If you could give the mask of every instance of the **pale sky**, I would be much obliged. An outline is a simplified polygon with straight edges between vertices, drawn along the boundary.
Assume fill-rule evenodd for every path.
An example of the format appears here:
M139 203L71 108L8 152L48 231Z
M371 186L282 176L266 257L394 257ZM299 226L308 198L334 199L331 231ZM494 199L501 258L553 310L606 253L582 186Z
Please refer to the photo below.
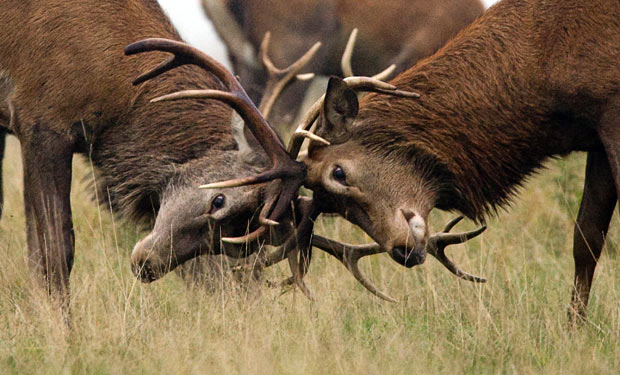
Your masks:
M224 45L216 34L210 22L204 14L200 5L200 0L158 0L160 4L179 32L184 40L197 47L216 59L222 62L228 67L230 67L226 54L226 50ZM498 0L482 0L486 7L493 5Z
M482 0L482 2L487 8L496 3L499 0Z
M217 60L224 63L230 68L230 65L226 56L226 49L224 45L217 35L212 25L205 15L200 4L200 0L158 0L161 6L185 41L199 48Z

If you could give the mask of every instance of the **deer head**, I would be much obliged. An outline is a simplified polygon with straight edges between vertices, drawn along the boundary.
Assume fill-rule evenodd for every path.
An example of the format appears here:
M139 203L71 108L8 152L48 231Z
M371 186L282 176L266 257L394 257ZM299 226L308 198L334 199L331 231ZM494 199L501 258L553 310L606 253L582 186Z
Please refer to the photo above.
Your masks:
M153 99L153 103L187 98L219 100L231 105L239 115L233 117L232 126L238 150L230 151L214 150L196 161L185 165L177 171L162 196L162 203L152 232L135 245L132 255L133 272L144 281L153 281L185 261L207 252L225 254L232 257L244 257L256 251L260 241L278 245L286 232L291 230L291 226L281 225L271 229L277 220L290 221L288 202L295 196L305 174L304 165L289 158L279 138L265 120L277 96L311 58L318 48L318 43L295 63L286 69L277 69L271 62L267 54L269 39L267 34L261 50L261 56L271 78L259 110L254 105L232 74L214 60L186 44L164 39L149 39L129 45L126 50L127 55L157 50L172 53L173 56L154 69L138 77L134 83L138 84L182 65L191 64L196 65L216 75L227 91L213 90L194 90L180 92ZM223 189L224 186L214 189L197 189L200 185L210 181L231 178L237 178L233 183L226 186L239 186L234 189ZM279 186L264 184L275 176L298 177L296 182L279 190ZM272 168L256 176L251 176L269 165L271 161ZM256 141L261 140L264 150ZM265 201L273 203L264 206ZM241 186L249 182L251 186Z
M239 176L254 172L265 166L265 160L246 159L243 151L214 151L197 161L184 165L176 171L170 182L162 194L161 203L152 231L135 245L131 256L133 272L143 281L154 281L184 262L202 254L225 254L231 257L244 257L256 251L259 246L258 240L240 244L231 244L222 242L221 237L238 237L256 229L258 212L262 204L266 186L258 185L221 190L206 190L196 188L202 183L215 179ZM272 242L277 243L279 234L274 229L267 238ZM265 155L261 150L255 150L257 156Z
M359 226L384 248L393 259L404 266L411 267L424 262L426 253L425 249L429 236L427 217L434 205L436 193L433 186L426 181L424 171L412 171L409 163L405 164L399 163L398 156L385 156L380 153L369 153L352 135L359 106L356 93L340 78L330 78L323 106L316 129L315 134L328 141L329 146L312 141L304 162L308 169L306 185L313 190L322 212L338 213L351 222Z

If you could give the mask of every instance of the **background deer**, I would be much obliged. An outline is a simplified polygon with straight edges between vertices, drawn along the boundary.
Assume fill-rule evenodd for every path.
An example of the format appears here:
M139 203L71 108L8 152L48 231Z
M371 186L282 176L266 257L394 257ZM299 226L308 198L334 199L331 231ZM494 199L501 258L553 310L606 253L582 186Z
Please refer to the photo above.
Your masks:
M274 0L202 0L203 6L228 48L234 72L239 75L241 83L256 101L264 90L267 77L256 52L265 33L271 31L273 35L273 61L278 65L288 65L318 40L324 45L308 67L314 74L326 76L340 74L339 63L341 54L349 35L354 28L359 28L359 47L354 54L353 67L359 75L372 75L394 63L398 72L412 65L419 59L430 55L443 45L459 31L483 13L484 8L479 0L453 0L445 1L417 0L413 1L399 0L376 1L372 0L328 0L312 1L296 0L292 1ZM306 87L301 82L290 86L274 109L272 116L273 122L279 129L291 124L304 96Z
M524 179L539 169L545 160L575 151L587 151L588 157L585 186L574 235L575 280L571 312L584 317L593 276L620 188L620 165L618 161L620 105L620 70L616 67L620 57L620 6L614 1L581 2L575 1L556 1L544 2L503 0L434 55L404 72L389 83L401 89L420 92L420 99L371 94L359 101L351 85L336 78L330 80L315 133L322 141L311 141L306 159L307 176L303 184L314 190L313 207L307 214L310 220L322 212L338 213L363 229L377 242L375 253L385 251L398 263L410 267L424 262L429 240L428 215L433 208L458 211L479 222L508 203ZM342 260L362 252L343 244L337 256ZM318 112L309 116L301 130L308 130ZM441 251L436 253L446 266L453 266ZM453 268L467 278L476 280Z
M203 56L189 47L180 68L159 77L153 70L161 61L162 53L129 58L122 54L126 45L149 36L160 36L176 40L178 36L155 1L139 0L96 3L84 0L66 1L47 0L38 2L8 1L0 6L0 23L4 24L0 37L0 125L18 137L21 143L24 165L24 188L30 264L50 292L67 304L69 277L73 262L74 242L69 194L73 153L88 156L96 168L98 198L123 216L155 224L153 231L135 247L146 252L134 251L135 273L148 282L183 261L206 252L242 256L255 250L256 243L220 247L220 236L240 236L259 224L252 221L262 203L264 189L263 185L224 191L198 190L197 186L207 181L253 173L267 164L267 155L238 127L234 138L231 126L232 110L215 101L188 101L172 103L150 103L152 98L185 88L205 87L219 89L223 87L219 78L193 65ZM144 71L137 86L131 83Z

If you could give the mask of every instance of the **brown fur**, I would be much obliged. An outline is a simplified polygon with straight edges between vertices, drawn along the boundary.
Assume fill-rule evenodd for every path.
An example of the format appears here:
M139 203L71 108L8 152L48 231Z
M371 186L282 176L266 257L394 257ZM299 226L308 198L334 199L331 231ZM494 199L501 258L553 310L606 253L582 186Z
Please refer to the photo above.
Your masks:
M475 220L480 220L508 202L523 181L549 158L565 155L574 151L588 151L589 159L584 198L575 233L575 291L572 307L583 317L593 274L620 185L617 151L620 146L620 71L617 67L620 56L620 7L616 1L527 1L503 0L431 57L420 62L390 82L400 89L416 91L422 94L421 99L406 99L373 94L360 100L359 111L345 138L330 147L313 146L308 157L309 183L319 191L318 198L333 202L332 206L323 208L339 212L361 226L382 245L408 247L405 221L403 217L393 212L407 207L426 218L431 207L460 211ZM351 185L340 191L329 175L334 165L345 165ZM335 121L323 114L323 126L317 132L332 141L325 125ZM389 176L403 170L395 180Z
M266 32L271 31L272 37L270 51L276 66L287 66L319 40L324 44L307 69L319 75L340 75L340 59L349 35L354 28L359 28L359 39L352 61L354 72L360 75L373 75L393 64L397 64L397 71L401 71L421 58L431 55L459 31L481 15L484 9L479 0L387 0L383 1L369 0L323 0L317 1L295 0L228 0L227 5L250 40L257 50ZM234 71L240 75L241 82L256 99L263 90L266 78L264 71L253 70L231 54ZM274 111L273 120L280 126L284 116L299 105L303 96L303 84L294 85L283 95L283 99Z
M537 169L547 157L564 155L570 152L587 150L598 145L594 127L609 95L618 89L620 76L609 65L600 67L600 72L591 72L597 58L610 60L620 55L617 50L596 44L579 47L589 51L588 55L575 55L568 61L538 55L535 59L527 57L552 48L538 40L541 26L550 31L544 39L560 32L561 24L550 23L543 26L532 23L532 6L519 5L504 4L470 28L432 58L424 61L391 82L400 88L418 91L423 95L418 101L394 99L383 96L370 96L362 101L355 134L367 148L385 153L406 154L416 151L433 157L450 172L454 202L445 202L440 198L439 205L460 210L472 218L480 219L498 206L504 204L525 177ZM569 80L573 86L583 85L569 92L552 81L559 79L566 82L565 74L578 75ZM618 22L610 18L603 23L607 29L617 26ZM591 79L593 73L602 77L594 83ZM617 36L609 35L612 40L620 42ZM573 30L581 34L585 30ZM582 9L584 15L590 10ZM592 56L598 53L605 56Z
M220 88L221 84L214 76L193 66L183 67L140 85L133 87L132 82L139 74L152 68L164 60L165 54L153 53L132 57L124 56L124 47L131 43L149 37L180 38L154 0L112 0L101 2L86 0L53 0L37 1L7 0L0 7L0 103L0 124L19 137L24 157L26 218L31 262L37 273L43 275L50 291L65 295L73 259L73 235L69 197L72 154L79 153L91 158L99 176L100 199L124 215L153 222L158 213L157 220L168 223L167 230L184 230L184 225L207 212L211 201L219 192L197 192L196 185L209 181L252 172L261 165L249 165L240 160L231 129L231 109L214 101L182 101L153 104L148 101L154 97L188 88ZM227 202L233 203L237 197L244 203L230 212L239 220L227 222L228 227L218 227L219 219L210 218L209 223L216 233L207 234L208 225L192 227L194 240L185 242L178 255L178 262L215 249L220 233L242 234L259 203L261 188L231 189ZM151 233L151 238L159 237L159 245L169 249L172 240L163 238L167 233ZM172 200L165 212L158 210L165 199ZM186 193L193 201L183 203L182 193Z
M62 1L37 2L35 11L25 5L7 5L9 15L3 17L6 26L0 37L1 45L0 66L8 71L16 86L9 99L15 108L18 121L11 130L20 138L32 136L34 123L63 135L75 144L75 151L91 156L105 180L115 207L132 216L152 215L153 207L139 202L154 200L149 194L158 195L163 180L174 171L173 164L183 164L214 148L229 150L236 148L230 129L230 110L221 104L210 103L209 116L200 115L205 103L180 102L176 105L147 103L154 97L184 88L219 87L215 78L194 68L183 68L171 75L135 88L131 83L137 75L160 62L164 55L154 54L137 57L124 57L123 48L131 42L153 36L180 39L154 1L107 1L82 12L93 2L83 0L70 2ZM34 64L23 64L37 47L43 52ZM29 17L28 27L22 26ZM147 187L136 191L137 186Z

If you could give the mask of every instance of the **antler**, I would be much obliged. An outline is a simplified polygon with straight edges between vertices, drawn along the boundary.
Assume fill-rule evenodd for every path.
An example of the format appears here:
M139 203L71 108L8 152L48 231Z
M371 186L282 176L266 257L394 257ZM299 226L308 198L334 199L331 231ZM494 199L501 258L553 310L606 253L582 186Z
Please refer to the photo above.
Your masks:
M314 56L321 46L321 42L316 43L301 57L295 62L286 68L282 69L276 67L268 55L268 51L271 34L267 32L261 44L260 53L260 57L263 65L267 71L269 77L259 107L259 109L264 118L268 118L270 112L276 99L282 91L291 81L295 77L300 80L309 80L315 77L313 73L301 75L298 74L303 68Z
M354 245L343 243L325 238L314 234L312 241L313 246L317 247L333 256L341 262L365 288L378 297L391 302L395 302L395 299L377 289L374 285L363 276L359 269L358 264L359 260L364 257L385 252L377 243L373 243L364 245ZM451 234L449 232L455 225L463 219L463 216L459 216L448 223L442 232L432 235L427 244L426 249L428 253L432 255L452 273L458 277L465 280L475 282L486 282L486 278L473 275L463 271L448 258L445 253L445 248L450 245L463 243L481 234L487 228L484 225L478 229L467 232Z
M372 77L359 77L353 76L353 72L351 66L351 60L353 51L357 36L358 30L354 29L350 36L341 60L341 67L346 78L344 80L351 89L361 92L375 92L399 97L420 98L419 93L398 90L396 86L382 81L388 78L395 71L396 66L392 65L383 71ZM293 134L288 144L288 150L291 155L298 155L305 138L322 143L329 146L330 142L318 136L311 132L312 125L318 117L324 104L325 95L324 95L313 104L306 114L304 119Z
M351 58L357 35L357 29L354 29L350 37L344 52L341 63L346 82L351 88L361 92L376 92L404 97L420 97L417 93L401 91L394 86L379 79L386 79L394 70L396 66L391 66L374 77L352 77ZM304 284L302 279L308 268L311 254L309 250L301 251L302 255L306 255L306 260L303 264L297 263L297 254L295 249L284 246L267 255L262 267L266 267L288 258L293 276L277 285L289 285L295 282L310 299L310 292ZM292 158L297 158L303 142L305 138L325 144L330 146L330 142L312 133L310 128L319 115L324 102L325 94L318 101L314 103L306 115L305 119L295 132L289 141L288 152ZM351 263L352 274L359 276L358 280L374 293L382 298L389 300L393 299L379 291L370 284L364 280L356 265L357 261ZM313 220L306 225L312 225ZM308 229L304 229L312 232L312 228Z
M280 139L253 103L238 81L226 68L210 57L198 50L184 43L165 39L154 38L144 40L131 44L125 50L125 54L130 55L152 51L159 51L168 52L174 55L152 70L141 75L133 83L138 84L155 77L176 67L188 64L196 65L213 74L221 81L228 91L214 90L193 90L183 91L156 98L153 102L191 98L214 99L224 102L232 107L241 117L264 149L272 163L271 168L257 175L204 185L199 188L224 188L269 182L276 179L281 179L282 183L276 199L268 199L272 204L264 208L261 213L261 221L270 223L277 222L297 193L305 178L306 171L305 166L289 156ZM222 238L224 242L242 243L257 238L266 231L266 226L262 225L258 230L246 236L238 238Z
M379 290L369 281L364 277L359 268L358 263L361 258L367 256L386 252L376 243L361 245L352 245L329 239L318 235L314 235L312 241L312 245L322 250L333 256L337 259L351 272L355 279L374 295L389 302L397 302L397 300L385 293Z
M276 250L268 254L260 261L259 268L265 268L278 263L287 258L293 276L279 283L272 283L272 286L284 286L296 284L300 289L310 300L315 300L311 292L304 283L303 278L307 272L309 267L312 255L312 243L314 222L321 212L318 209L311 198L305 197L299 197L295 205L298 210L293 210L293 212L298 211L301 217L294 234L290 236L284 244Z
M487 281L486 278L473 275L463 271L448 258L445 253L445 248L450 245L463 243L477 236L486 230L486 225L483 225L479 228L475 230L467 232L451 234L449 233L451 229L463 219L463 216L459 216L449 222L444 229L444 231L431 236L426 247L427 252L432 255L453 274L460 278L465 280L479 283L483 283Z

